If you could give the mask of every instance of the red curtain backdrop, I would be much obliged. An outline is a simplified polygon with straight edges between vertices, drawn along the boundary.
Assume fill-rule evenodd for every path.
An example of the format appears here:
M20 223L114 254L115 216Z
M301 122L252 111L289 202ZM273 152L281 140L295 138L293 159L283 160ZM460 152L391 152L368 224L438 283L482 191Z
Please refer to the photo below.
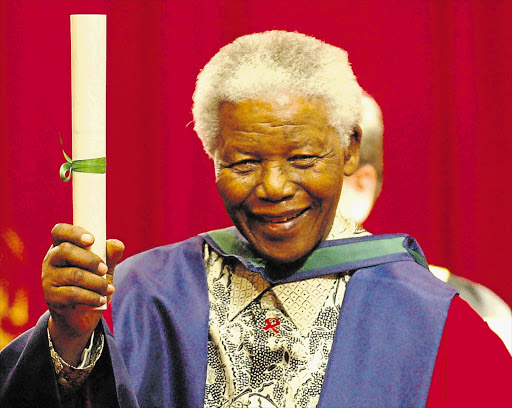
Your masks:
M315 1L306 0L114 1L75 0L71 1L3 0L0 4L0 344L34 324L46 308L40 286L41 263L50 243L50 230L55 223L72 221L71 183L62 183L57 172L63 159L57 133L62 133L66 149L71 152L70 59L69 14L99 13L108 15L107 99L108 165L108 235L125 241L127 255L231 224L215 189L213 168L192 129L191 100L197 72L221 46L244 34L271 29L297 30L346 49L362 87L374 96L382 108L385 120L385 178L383 192L366 226L372 233L408 232L417 238L431 263L447 267L455 273L488 286L511 304L512 292L509 261L512 197L509 191L512 172L511 71L512 1L417 0Z

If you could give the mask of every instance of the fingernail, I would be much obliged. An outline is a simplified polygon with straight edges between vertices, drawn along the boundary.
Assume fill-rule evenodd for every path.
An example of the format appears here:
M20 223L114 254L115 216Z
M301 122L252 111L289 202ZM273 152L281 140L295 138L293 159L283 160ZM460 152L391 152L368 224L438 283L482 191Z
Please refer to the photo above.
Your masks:
M101 296L100 299L100 303L102 304L106 304L107 302L107 297L105 296Z
M98 267L98 272L102 274L105 274L108 270L108 269L107 265L102 262L101 262Z
M107 293L108 295L112 295L115 291L115 287L111 284L108 284L107 289Z
M82 243L87 244L89 244L93 242L93 236L91 234L85 233L86 234L82 234L81 239Z

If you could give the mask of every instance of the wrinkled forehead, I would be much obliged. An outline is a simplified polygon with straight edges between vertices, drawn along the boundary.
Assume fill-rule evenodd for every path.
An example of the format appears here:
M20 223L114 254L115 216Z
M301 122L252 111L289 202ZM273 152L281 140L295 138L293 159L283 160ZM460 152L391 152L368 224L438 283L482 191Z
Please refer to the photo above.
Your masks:
M340 143L336 130L329 124L325 105L322 100L302 97L303 96L289 96L291 97L269 100L245 100L238 103L228 102L223 103L219 113L220 131L217 143L217 154L223 156L226 152L239 151L249 151L268 155L277 154L278 146L287 151L301 147L314 146L319 151Z
M218 115L221 126L232 125L237 125L233 122L245 121L266 122L278 121L284 124L296 125L305 124L309 124L317 126L325 126L330 124L330 112L324 99L320 97L289 93L282 93L275 96L262 96L255 98L247 98L236 101L224 101L219 104L219 110Z

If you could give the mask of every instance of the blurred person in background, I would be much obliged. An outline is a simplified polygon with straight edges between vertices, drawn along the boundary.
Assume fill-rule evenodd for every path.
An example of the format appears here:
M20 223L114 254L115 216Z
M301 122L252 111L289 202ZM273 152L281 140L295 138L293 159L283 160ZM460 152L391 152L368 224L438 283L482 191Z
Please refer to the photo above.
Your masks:
M363 108L360 126L363 134L360 152L360 160L358 169L350 176L344 177L343 187L337 212L362 226L370 214L383 186L383 141L384 129L383 116L379 106L373 97L364 91L362 101ZM482 285L452 273L447 269L439 266L429 265L431 272L439 279L449 284L457 290L461 298L465 300L488 324L493 331L498 334L512 354L512 311L506 302L488 288Z

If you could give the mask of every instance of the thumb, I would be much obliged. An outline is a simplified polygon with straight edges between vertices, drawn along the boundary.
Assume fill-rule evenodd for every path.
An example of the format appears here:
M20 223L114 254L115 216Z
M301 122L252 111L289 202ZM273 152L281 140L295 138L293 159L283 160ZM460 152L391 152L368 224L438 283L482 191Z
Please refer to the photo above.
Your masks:
M116 239L107 240L106 247L107 258L108 274L113 275L115 267L121 259L123 255L125 247L123 243Z

